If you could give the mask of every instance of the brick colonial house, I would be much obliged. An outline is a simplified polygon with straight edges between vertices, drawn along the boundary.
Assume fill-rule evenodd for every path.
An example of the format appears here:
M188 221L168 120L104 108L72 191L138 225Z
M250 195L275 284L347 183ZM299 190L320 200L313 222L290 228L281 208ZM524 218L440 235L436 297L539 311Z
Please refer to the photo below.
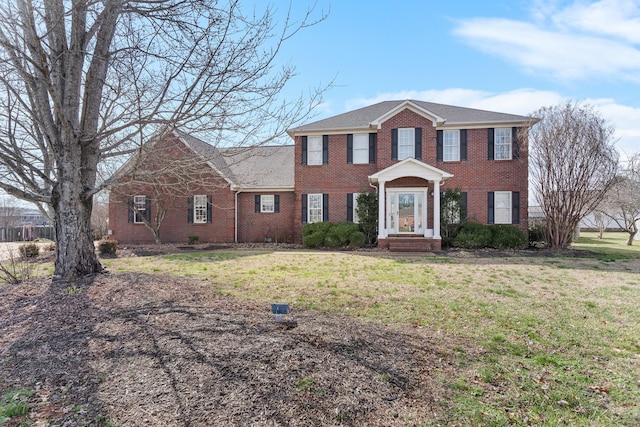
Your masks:
M484 224L501 223L514 224L527 231L528 161L525 141L528 128L536 120L528 117L412 100L382 102L288 130L294 142L293 146L256 147L246 150L215 148L186 134L174 132L162 142L209 158L210 172L223 183L213 188L199 188L184 196L167 215L162 241L186 242L189 236L198 236L201 242L301 241L302 226L306 223L321 221L354 221L357 194L376 191L379 198L378 246L398 250L440 250L440 193L449 188L462 190L469 219ZM138 215L153 215L153 205L141 187L138 195L133 195L128 202L112 197L110 201L110 228L114 238L122 242L139 243L154 241L152 234L139 220Z

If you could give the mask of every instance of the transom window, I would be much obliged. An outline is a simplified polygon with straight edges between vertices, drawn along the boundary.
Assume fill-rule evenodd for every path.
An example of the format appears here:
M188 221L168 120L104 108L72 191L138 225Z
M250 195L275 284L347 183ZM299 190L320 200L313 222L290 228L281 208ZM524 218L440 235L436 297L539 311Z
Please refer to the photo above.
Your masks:
M443 161L460 161L460 130L445 130L443 133Z
M309 136L307 139L307 153L308 157L307 162L308 165L323 165L323 145L322 136Z
M307 223L323 222L323 194L308 194L308 216Z
M265 213L273 213L275 210L275 200L274 195L262 195L260 198L260 212Z
M135 210L134 215L134 223L144 223L144 219L146 216L146 196L142 195L135 195L133 202Z
M193 200L194 218L194 223L207 223L207 195L195 195Z
M512 159L512 128L496 128L494 131L494 160L508 160Z
M369 163L369 133L365 134L353 134L353 164L360 164Z
M398 128L398 160L403 160L409 158L413 158L415 155L415 128Z
M512 224L512 214L511 210L512 206L512 193L507 191L496 191L494 194L494 220L495 224Z

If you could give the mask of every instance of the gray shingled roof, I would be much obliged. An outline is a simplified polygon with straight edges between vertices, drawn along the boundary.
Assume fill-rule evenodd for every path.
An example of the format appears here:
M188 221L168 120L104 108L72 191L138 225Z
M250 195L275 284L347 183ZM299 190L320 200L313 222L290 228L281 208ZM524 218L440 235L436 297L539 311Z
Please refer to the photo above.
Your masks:
M234 148L215 147L195 137L180 131L175 131L191 148L210 162L218 172L222 174L237 189L249 189L272 188L292 189L294 185L294 145L276 146L232 147Z
M530 123L533 119L529 117L511 114L447 105L415 100L397 100L393 101L385 101L324 119L297 127L289 130L290 135L301 132L358 129L369 128L371 124L402 104L408 102L412 103L426 111L444 119L447 125L474 125L510 123Z

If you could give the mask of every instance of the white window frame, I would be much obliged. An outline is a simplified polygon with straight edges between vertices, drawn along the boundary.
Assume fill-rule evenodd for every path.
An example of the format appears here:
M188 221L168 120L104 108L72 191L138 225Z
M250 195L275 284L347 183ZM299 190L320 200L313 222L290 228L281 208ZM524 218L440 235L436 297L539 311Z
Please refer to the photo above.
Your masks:
M512 128L494 128L494 160L512 160Z
M353 212L352 216L353 220L353 223L359 223L359 218L357 212L358 202L357 200L359 196L362 193L353 193L352 198L353 196Z
M322 222L323 220L323 193L317 194L307 194L307 222L309 223Z
M415 128L398 128L398 160L402 160L415 157Z
M369 133L364 134L362 133L360 134L353 134L353 164L369 164Z
M275 195L261 195L260 198L260 212L263 213L274 213L275 211Z
M495 191L494 194L494 224L512 224L512 192L508 191Z
M135 195L133 198L134 216L133 220L134 224L144 224L144 219L143 219L146 215L146 196L142 195Z
M207 223L208 198L207 195L193 195L193 220L194 224L203 224Z
M322 136L307 136L307 165L323 165L323 140Z
M443 161L460 161L460 130L443 130Z

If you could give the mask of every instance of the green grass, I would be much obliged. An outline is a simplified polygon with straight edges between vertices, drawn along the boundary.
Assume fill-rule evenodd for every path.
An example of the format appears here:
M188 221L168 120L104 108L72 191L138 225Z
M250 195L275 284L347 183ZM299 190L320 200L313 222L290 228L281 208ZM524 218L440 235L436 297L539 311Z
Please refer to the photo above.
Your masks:
M339 313L387 324L423 327L442 332L442 336L468 343L453 352L459 375L437 379L452 392L453 399L442 404L441 410L418 422L424 425L452 425L627 426L640 425L640 253L639 246L625 247L623 235L607 235L600 241L585 233L573 248L589 250L596 254L582 257L565 255L481 258L473 257L441 257L390 256L384 253L361 254L346 252L248 252L221 251L103 260L114 271L134 271L195 277L209 284L214 292L264 304L277 301L291 304L293 311L305 309ZM301 378L296 384L300 391L316 389L313 379Z
M0 396L0 426L4 425L9 419L16 417L24 416L28 414L30 408L29 405L29 398L33 395L33 391L23 390L9 390ZM20 424L24 426L28 424Z

